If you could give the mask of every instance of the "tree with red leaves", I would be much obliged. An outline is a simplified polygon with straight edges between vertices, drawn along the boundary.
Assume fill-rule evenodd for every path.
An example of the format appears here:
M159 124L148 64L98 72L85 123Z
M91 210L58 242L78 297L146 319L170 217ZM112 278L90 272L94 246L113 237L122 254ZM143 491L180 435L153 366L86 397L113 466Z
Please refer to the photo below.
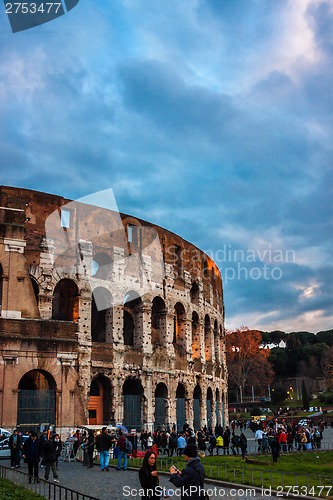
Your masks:
M260 344L262 336L260 332L246 328L248 327L243 327L232 332L226 331L226 346L227 364L229 375L229 381L238 388L240 396L240 402L243 402L244 387L248 385L258 387L269 385L274 377L274 373L270 364L267 359L270 353L269 349L260 348Z

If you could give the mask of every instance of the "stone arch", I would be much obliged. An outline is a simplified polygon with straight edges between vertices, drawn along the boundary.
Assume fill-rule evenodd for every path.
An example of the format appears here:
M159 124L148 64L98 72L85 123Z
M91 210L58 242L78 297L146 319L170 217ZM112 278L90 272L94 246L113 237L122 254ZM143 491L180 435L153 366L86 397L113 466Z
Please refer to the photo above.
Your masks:
M93 256L91 263L91 274L93 278L105 280L110 280L112 272L112 260L111 256L104 252L99 252Z
M208 387L207 391L206 406L206 421L208 429L212 427L213 418L213 393L211 387Z
M177 432L181 432L187 420L186 415L186 389L184 384L180 382L179 382L177 387L176 394L176 416Z
M154 426L155 430L165 430L168 424L167 420L168 410L168 389L166 385L162 382L157 384L155 391L155 409L154 414L155 422Z
M88 405L88 425L94 425L108 424L113 421L112 406L112 386L110 380L103 375L97 375L92 381L90 387L90 395Z
M140 296L137 292L132 290L128 292L125 296L123 303L123 336L124 344L126 345L139 347L142 343L142 339L138 334L139 330L141 330L139 322L139 313L142 307L142 300Z
M112 303L113 301L112 296L109 290L103 287L98 287L93 290L91 308L91 337L93 342L105 342L108 325L112 324Z
M200 359L201 355L201 345L200 326L199 317L196 311L193 311L192 314L191 333L192 331L192 357L195 361L195 359Z
M194 430L198 430L201 429L201 411L202 397L202 393L201 388L199 384L197 384L194 389L193 394L193 422Z
M24 432L30 429L39 430L42 428L48 429L56 426L56 382L53 376L48 371L37 369L39 370L31 370L25 373L21 378L18 385L18 394L17 425Z
M77 284L73 280L66 278L59 281L55 287L53 295L52 306L52 319L54 320L73 321L78 322L78 302L79 292Z
M205 353L205 357L206 361L211 361L212 359L212 355L211 334L211 325L210 318L208 314L205 315L204 324L204 333Z
M197 282L193 280L192 285L190 291L190 299L192 303L198 306L199 306L200 294L199 286Z
M185 309L182 303L177 302L174 307L174 322L173 343L176 354L184 355L186 351L186 316Z
M133 428L138 430L142 427L143 417L143 402L144 392L142 384L140 379L132 378L131 377L126 379L123 385L123 423L129 430Z
M151 342L153 347L160 345L166 345L166 306L164 301L161 297L157 296L152 300L151 321Z

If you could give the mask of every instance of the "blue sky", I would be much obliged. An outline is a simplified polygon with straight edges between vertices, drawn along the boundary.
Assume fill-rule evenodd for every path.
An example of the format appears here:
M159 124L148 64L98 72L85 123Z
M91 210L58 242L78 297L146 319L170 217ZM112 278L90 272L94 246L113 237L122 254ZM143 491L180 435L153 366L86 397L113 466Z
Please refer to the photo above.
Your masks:
M72 11L45 25L13 34L2 6L0 13L0 104L1 184L24 187L58 194L73 199L112 187L120 210L149 220L179 234L210 254L220 267L224 281L227 328L232 329L244 325L265 330L306 330L315 332L333 327L332 201L333 197L332 131L333 123L333 0L111 0L96 1L82 0Z

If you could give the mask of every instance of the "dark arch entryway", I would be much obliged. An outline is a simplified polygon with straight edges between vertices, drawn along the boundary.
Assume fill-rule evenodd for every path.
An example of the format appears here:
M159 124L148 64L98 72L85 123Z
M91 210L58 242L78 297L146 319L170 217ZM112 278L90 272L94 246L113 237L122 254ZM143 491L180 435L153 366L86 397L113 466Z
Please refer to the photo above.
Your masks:
M160 383L156 385L155 394L155 410L154 414L155 420L155 430L166 430L167 426L167 411L168 391L167 387L164 383Z
M21 431L26 431L32 429L36 430L47 429L51 427L54 428L56 423L56 383L51 374L43 370L31 370L24 375L19 382L18 391L18 401L17 424Z
M193 422L194 430L200 430L201 428L201 409L202 393L201 389L199 385L196 385L196 386L193 393Z
M183 384L179 383L177 387L176 396L176 410L177 428L177 432L182 432L183 430L184 425L186 422L186 407L185 392L185 388Z
M143 395L144 391L140 379L129 378L124 382L123 389L123 424L129 429L127 430L134 429L139 430L142 426L142 415L143 403L142 405Z

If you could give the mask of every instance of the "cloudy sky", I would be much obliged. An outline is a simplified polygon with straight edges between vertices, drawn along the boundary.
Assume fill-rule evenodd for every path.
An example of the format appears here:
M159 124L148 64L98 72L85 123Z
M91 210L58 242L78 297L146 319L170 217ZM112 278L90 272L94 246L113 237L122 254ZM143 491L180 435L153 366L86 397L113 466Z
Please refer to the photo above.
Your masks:
M210 254L220 267L224 281L227 328L231 329L246 325L250 328L318 331L333 328L332 200L333 196L333 0L82 0L72 11L45 25L13 34L2 4L0 12L0 164L0 183L50 192L74 199L103 189L112 188L120 210L144 218L179 234Z

